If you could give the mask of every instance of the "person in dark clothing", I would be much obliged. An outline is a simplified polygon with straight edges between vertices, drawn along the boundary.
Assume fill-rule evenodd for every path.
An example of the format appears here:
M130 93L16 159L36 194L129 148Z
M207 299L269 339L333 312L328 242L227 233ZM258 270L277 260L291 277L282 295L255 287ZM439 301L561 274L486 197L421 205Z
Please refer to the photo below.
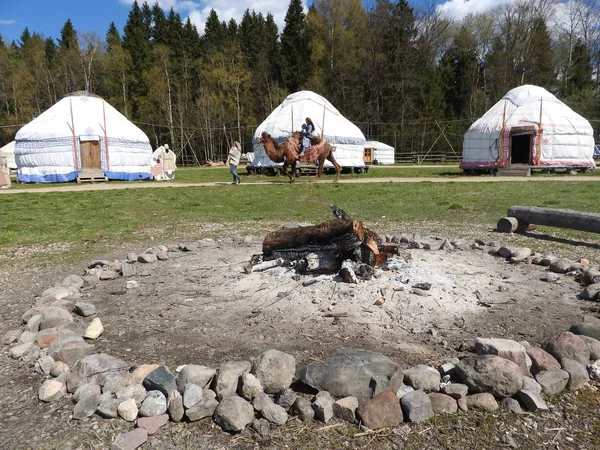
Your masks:
M302 137L300 149L300 153L303 153L305 148L310 147L310 138L313 134L315 130L315 126L311 119L307 117L302 125L301 135Z

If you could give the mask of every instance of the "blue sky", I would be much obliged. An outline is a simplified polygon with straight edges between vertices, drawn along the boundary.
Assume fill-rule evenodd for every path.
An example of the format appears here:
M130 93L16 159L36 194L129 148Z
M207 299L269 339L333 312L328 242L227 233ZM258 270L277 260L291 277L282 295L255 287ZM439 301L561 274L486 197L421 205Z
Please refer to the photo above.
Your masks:
M66 21L70 18L78 33L94 33L103 40L110 24L113 20L121 33L134 0L0 0L0 34L6 42L18 41L26 26L30 32L36 32L56 40L60 35L60 31ZM246 9L272 13L281 31L283 26L285 14L290 0L158 0L159 4L167 11L172 7L185 19L189 17L202 32L208 11L215 8L221 20L235 19L239 21ZM499 4L510 3L516 0L408 0L411 5L416 6L433 2L455 17L460 19L465 13L485 11ZM303 0L304 5L310 4L312 0ZM151 6L156 0L148 0ZM365 4L373 1L365 0Z

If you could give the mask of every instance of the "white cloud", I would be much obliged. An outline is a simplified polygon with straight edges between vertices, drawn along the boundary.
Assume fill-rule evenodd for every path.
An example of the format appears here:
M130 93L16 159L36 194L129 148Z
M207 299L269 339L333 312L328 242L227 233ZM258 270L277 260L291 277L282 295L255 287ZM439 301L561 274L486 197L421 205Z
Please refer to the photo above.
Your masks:
M0 25L9 25L14 24L17 22L14 20L10 20L0 19Z
M285 17L289 4L289 0L149 0L147 4L151 5L157 2L167 12L172 6L175 11L179 13L184 21L189 17L191 21L197 28L200 33L203 33L206 20L212 8L214 9L221 21L227 22L233 18L239 24L246 9L260 13L265 17L268 13L272 14L280 32L283 30ZM133 4L134 0L119 0L120 3L127 5ZM302 1L306 12L307 10L307 0ZM138 4L142 4L144 0L138 0Z
M497 7L502 5L515 3L518 0L449 0L437 7L438 11L445 13L450 18L460 21L468 14L486 13Z

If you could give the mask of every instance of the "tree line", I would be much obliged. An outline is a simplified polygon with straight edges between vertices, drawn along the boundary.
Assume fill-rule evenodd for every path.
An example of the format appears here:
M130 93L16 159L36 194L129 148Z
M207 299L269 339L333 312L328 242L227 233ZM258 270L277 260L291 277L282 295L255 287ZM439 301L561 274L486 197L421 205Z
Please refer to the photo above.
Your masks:
M167 13L157 5L133 3L122 33L113 22L102 39L93 33L77 32L71 20L66 21L57 41L25 28L18 42L6 43L0 40L0 142L8 142L22 126L69 93L85 89L104 98L147 133L154 147L167 142L183 156L183 163L194 164L223 157L231 140L241 140L245 151L251 150L253 131L289 94L305 88L324 96L371 139L377 139L395 146L399 156L420 159L430 154L452 158L460 156L463 132L510 89L526 83L545 87L597 127L600 117L598 68L600 64L600 0L520 0L485 14L472 14L459 21L451 20L434 7L418 11L405 0L376 0L367 10L360 0L315 0L306 14L300 0L290 0L281 33L271 14L247 10L238 24L235 20L222 21L214 10L209 13L202 34L189 19L184 20L172 9Z

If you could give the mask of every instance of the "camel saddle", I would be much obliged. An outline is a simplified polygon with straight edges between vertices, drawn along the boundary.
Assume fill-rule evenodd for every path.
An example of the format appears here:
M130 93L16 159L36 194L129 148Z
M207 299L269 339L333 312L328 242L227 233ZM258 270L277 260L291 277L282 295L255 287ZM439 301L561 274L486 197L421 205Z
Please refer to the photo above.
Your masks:
M305 149L303 153L299 155L299 161L302 163L308 163L306 164L314 163L318 158L321 150L325 143L324 141L316 145L311 146Z

